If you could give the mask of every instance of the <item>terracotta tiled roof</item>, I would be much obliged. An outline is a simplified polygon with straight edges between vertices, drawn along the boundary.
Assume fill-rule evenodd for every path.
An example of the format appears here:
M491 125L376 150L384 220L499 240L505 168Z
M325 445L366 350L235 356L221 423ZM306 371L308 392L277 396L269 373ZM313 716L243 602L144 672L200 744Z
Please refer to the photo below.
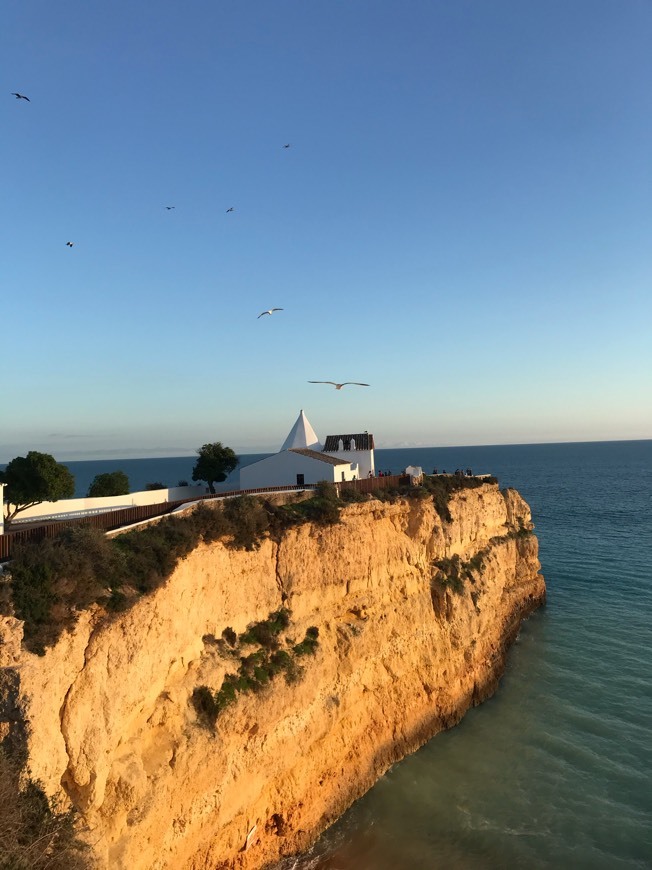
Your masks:
M354 440L356 450L369 450L374 449L374 442L373 435L368 433L360 434L349 434L331 435L327 436L324 447L324 452L337 452L339 449L339 442L342 441L344 450L350 450L351 440Z
M333 465L351 464L348 461L325 455L326 454L306 448L291 448L289 452L300 454L309 458L321 461Z

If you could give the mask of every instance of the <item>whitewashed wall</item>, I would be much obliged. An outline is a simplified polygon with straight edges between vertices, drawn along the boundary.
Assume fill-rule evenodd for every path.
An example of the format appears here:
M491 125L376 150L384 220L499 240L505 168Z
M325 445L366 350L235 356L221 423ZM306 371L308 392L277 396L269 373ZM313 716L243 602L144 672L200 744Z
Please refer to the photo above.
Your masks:
M154 504L195 498L207 492L206 486L199 486L175 487L157 490L136 492L121 496L113 496L90 498L63 499L55 502L45 502L20 512L12 523L12 528L17 527L21 522L53 518L59 519L104 512L130 507Z
M375 477L375 459L373 450L339 450L335 452L328 451L327 455L355 464L359 465L359 475L360 479L369 477L370 470Z
M297 474L303 474L305 484L314 484L324 480L331 482L356 479L358 475L357 465L353 466L349 463L338 466L285 450L240 469L240 489L247 489L276 486L297 485Z

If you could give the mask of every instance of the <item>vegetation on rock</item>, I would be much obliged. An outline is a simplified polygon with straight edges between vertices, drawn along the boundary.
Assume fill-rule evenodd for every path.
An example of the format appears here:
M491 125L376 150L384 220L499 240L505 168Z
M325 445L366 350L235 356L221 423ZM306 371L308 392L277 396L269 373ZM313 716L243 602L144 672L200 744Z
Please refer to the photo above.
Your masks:
M236 701L238 694L260 691L270 684L277 675L283 674L288 685L295 682L303 675L303 669L296 659L308 655L314 655L317 649L319 630L314 626L309 627L302 642L295 644L289 639L285 641L287 648L283 650L281 637L290 624L290 612L285 608L270 614L266 620L250 624L235 642L231 643L235 634L232 629L226 628L222 634L235 649L228 651L232 655L243 652L242 646L258 646L255 651L239 657L239 667L236 673L227 673L219 690L213 691L204 684L195 688L190 700L201 724L213 729L219 714Z
M336 487L331 483L318 483L313 498L277 505L259 497L245 496L229 498L211 505L201 504L192 512L181 516L167 516L144 527L108 539L101 531L83 526L64 528L54 538L18 545L9 568L10 603L0 601L0 611L11 612L24 621L24 642L27 648L39 654L56 642L62 631L72 627L80 611L95 603L112 612L124 610L140 597L159 587L172 573L177 564L202 542L210 543L221 539L228 548L256 550L267 536L279 542L288 529L307 522L317 525L331 525L339 522L341 509L347 503L338 497ZM379 490L373 497L391 501L403 497L432 498L443 521L450 517L447 505L451 494L460 489L478 487L482 482L475 477L426 478L426 487L410 487L400 491ZM445 581L455 589L463 578L462 574L438 569ZM354 492L353 501L361 500L359 491L342 489L344 499ZM530 534L524 528L513 534Z

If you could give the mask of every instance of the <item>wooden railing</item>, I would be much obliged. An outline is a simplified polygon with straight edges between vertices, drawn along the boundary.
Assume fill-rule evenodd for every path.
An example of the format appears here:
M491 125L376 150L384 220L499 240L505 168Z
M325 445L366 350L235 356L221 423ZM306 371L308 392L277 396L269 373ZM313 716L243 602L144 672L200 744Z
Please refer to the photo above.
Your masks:
M375 491L388 488L392 489L397 487L410 485L411 478L406 475L385 475L371 478L363 478L359 480L343 482L337 486L347 489L354 489L360 492L367 493L371 493Z
M120 509L108 512L43 524L25 529L7 532L0 536L0 561L9 559L15 545L28 541L38 541L56 536L62 529L70 527L92 527L109 531L170 513L180 506L203 500L267 493L297 491L315 488L311 483L303 486L290 485L242 490L234 490L203 495L175 501Z
M70 527L91 527L110 531L139 522L168 514L183 505L203 500L278 492L300 491L314 488L315 484L306 484L302 486L289 485L220 492L169 502L127 508L34 526L30 528L7 532L0 536L0 561L9 559L16 545L28 541L38 541L56 536L62 529ZM338 487L356 490L365 493L372 493L377 490L409 485L411 477L403 475L387 475L339 483Z

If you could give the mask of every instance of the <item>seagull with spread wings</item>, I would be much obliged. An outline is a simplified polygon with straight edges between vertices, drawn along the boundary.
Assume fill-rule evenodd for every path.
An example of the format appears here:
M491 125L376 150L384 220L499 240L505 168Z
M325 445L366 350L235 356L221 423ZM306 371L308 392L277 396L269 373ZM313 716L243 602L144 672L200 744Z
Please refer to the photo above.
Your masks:
M266 315L270 315L270 316L276 311L280 311L285 310L282 308L271 308L273 309L266 310L262 312L258 315L257 319L259 319L264 316Z
M369 384L358 382L347 382L339 383L331 381L308 381L308 383L321 384L329 384L334 386L336 390L341 390L345 385L349 385L370 386Z
M175 206L165 206L165 209L168 210L172 210L176 208Z
M14 95L17 99L21 100L31 101L28 97L19 93L13 92L12 91L12 95Z
M226 213L234 212L234 207L229 207L226 211Z

